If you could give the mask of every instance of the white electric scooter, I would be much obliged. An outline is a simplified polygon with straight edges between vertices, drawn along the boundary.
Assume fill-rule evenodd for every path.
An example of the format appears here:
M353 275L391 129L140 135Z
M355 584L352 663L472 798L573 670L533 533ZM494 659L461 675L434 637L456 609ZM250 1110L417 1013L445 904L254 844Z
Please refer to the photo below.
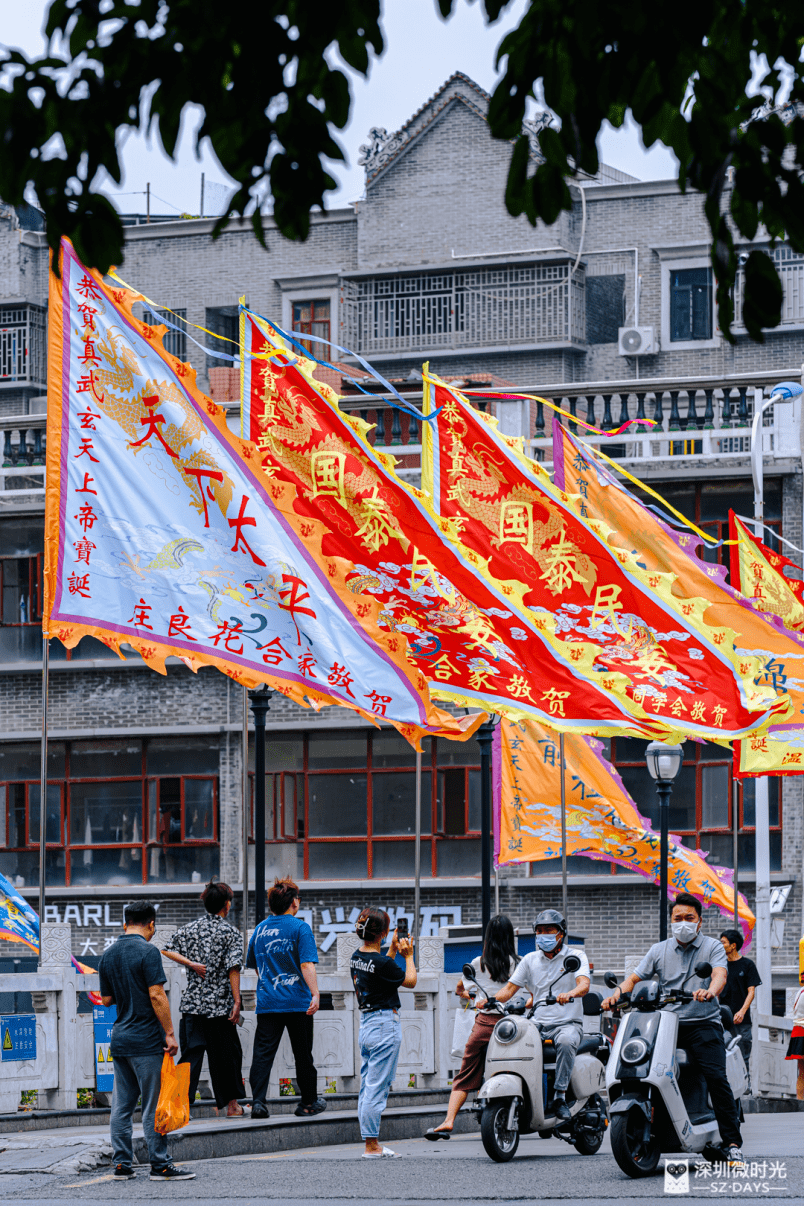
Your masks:
M600 1148L608 1123L605 1103L601 1096L605 1077L603 1061L610 1050L608 1039L600 1034L585 1035L579 1047L565 1101L571 1112L571 1120L561 1122L546 1107L555 1073L555 1048L550 1040L544 1041L532 1014L540 1005L557 1003L551 988L564 976L581 968L577 955L567 953L545 998L536 1002L526 1014L523 1006L505 1007L491 999L486 1008L496 1009L501 1015L489 1042L486 1058L486 1079L479 1091L474 1109L480 1116L481 1137L486 1153L496 1162L509 1162L516 1152L521 1134L539 1133L542 1138L558 1137L573 1145L580 1154L595 1154ZM589 992L583 999L584 1012L592 1017L600 1014L601 996ZM477 984L471 964L463 966L463 980Z
M633 1179L653 1174L663 1153L702 1153L707 1160L722 1160L721 1139L703 1076L689 1060L686 1052L678 1046L679 1013L665 1008L668 1004L693 1001L693 994L679 989L662 996L657 981L640 981L631 994L623 994L614 1011L628 1014L617 1031L605 1077L610 1103L612 1152L620 1168ZM731 1010L721 1005L728 1080L737 1103L747 1089L748 1079L739 1036L734 1029ZM693 974L708 983L712 970L710 963L697 963ZM614 988L619 981L611 971L603 977L607 987Z

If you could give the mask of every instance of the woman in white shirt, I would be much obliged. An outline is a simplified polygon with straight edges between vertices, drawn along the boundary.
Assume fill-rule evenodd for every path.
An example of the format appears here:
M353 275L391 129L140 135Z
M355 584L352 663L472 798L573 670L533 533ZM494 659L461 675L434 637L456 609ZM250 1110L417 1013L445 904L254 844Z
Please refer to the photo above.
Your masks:
M519 960L516 954L513 925L507 916L500 914L492 918L487 927L482 955L473 960L471 965L478 983L484 995L475 1002L477 1012L473 1028L467 1041L460 1070L453 1080L446 1118L440 1126L427 1130L424 1138L433 1141L450 1139L455 1119L469 1092L478 1089L483 1082L487 1047L495 1025L500 1015L496 1012L484 1012L483 1007L510 978ZM464 1000L470 1000L470 993L460 980L455 993Z

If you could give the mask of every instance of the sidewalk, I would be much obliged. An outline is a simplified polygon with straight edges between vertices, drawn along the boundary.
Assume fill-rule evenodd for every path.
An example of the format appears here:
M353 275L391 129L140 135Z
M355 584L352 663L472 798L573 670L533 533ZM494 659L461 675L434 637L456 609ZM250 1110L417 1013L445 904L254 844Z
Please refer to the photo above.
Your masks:
M191 1161L287 1151L303 1148L356 1143L360 1141L355 1094L333 1094L326 1112L311 1119L295 1117L291 1111L299 1099L287 1098L269 1101L272 1116L265 1120L213 1118L194 1118L185 1128L168 1136L173 1160ZM110 1163L112 1154L108 1123L43 1128L41 1114L34 1129L0 1130L0 1174L45 1173L62 1176L88 1171ZM392 1094L383 1116L383 1139L388 1141L417 1138L444 1118L448 1093L442 1090L414 1090ZM134 1156L139 1163L149 1162L140 1124L134 1123ZM467 1111L456 1120L456 1134L477 1131L477 1122ZM0 1128L8 1120L0 1118Z

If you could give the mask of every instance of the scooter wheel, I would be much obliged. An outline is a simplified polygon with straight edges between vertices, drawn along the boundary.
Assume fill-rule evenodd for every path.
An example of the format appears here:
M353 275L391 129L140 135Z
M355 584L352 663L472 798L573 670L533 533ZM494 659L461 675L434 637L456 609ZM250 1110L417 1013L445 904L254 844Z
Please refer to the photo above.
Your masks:
M493 1160L501 1163L510 1161L516 1153L520 1137L518 1129L507 1130L511 1101L497 1100L483 1108L481 1119L481 1136L484 1148L488 1156Z
M592 1133L583 1133L578 1135L574 1142L574 1146L579 1153L583 1155L589 1155L596 1154L601 1147L604 1135L603 1130Z
M639 1178L652 1175L658 1166L661 1154L660 1148L653 1135L646 1143L644 1138L645 1116L641 1109L633 1108L624 1114L618 1113L612 1118L610 1127L612 1152L619 1167L630 1177Z

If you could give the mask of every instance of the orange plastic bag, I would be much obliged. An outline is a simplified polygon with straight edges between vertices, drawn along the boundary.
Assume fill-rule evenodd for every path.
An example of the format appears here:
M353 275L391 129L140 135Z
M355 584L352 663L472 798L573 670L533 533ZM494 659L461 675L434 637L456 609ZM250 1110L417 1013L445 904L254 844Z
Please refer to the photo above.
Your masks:
M155 1130L163 1135L186 1126L190 1119L189 1096L190 1064L186 1062L175 1065L171 1056L166 1053L162 1063L160 1093L155 1116Z

